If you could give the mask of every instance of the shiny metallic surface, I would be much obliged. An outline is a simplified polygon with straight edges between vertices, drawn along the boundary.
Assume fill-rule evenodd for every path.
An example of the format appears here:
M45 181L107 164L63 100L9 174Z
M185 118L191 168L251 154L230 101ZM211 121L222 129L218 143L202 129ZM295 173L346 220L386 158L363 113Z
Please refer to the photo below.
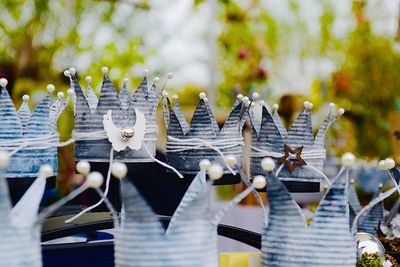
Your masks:
M127 140L133 137L135 133L134 129L128 127L124 127L121 131L121 137L123 140Z
M380 256L382 261L386 260L385 259L385 250L382 244L377 238L370 234L362 232L360 232L356 234L357 249L357 259L360 259L363 254L366 253L378 253Z

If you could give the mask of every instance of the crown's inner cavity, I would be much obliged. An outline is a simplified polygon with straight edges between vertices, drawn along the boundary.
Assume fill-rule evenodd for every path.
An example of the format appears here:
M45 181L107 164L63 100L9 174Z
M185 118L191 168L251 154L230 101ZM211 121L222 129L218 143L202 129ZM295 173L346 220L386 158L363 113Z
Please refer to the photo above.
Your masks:
M126 126L122 128L121 132L121 136L122 140L126 141L130 139L134 136L135 132L134 129L131 128L127 126Z

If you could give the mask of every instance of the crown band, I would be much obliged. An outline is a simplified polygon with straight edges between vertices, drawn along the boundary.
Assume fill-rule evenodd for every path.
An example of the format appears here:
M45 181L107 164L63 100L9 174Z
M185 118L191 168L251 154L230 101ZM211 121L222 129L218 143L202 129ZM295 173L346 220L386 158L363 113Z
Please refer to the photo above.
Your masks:
M274 152L266 150L261 149L254 146L251 146L251 157L258 157L262 158L266 157L279 158L285 155L284 153ZM324 149L311 149L313 150L308 150L304 151L301 153L301 157L306 160L309 159L318 159L322 158L325 159L326 157L326 150Z

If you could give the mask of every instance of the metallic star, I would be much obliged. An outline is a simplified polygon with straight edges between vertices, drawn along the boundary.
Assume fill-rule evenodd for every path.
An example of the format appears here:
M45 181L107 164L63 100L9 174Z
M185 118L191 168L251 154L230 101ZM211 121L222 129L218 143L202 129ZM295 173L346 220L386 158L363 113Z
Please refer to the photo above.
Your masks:
M306 163L301 157L303 146L293 149L289 146L285 144L284 143L284 147L285 155L278 159L279 162L286 165L291 175L293 173L296 168L296 167L304 165L306 165ZM296 155L296 157L293 163L291 161L291 155Z

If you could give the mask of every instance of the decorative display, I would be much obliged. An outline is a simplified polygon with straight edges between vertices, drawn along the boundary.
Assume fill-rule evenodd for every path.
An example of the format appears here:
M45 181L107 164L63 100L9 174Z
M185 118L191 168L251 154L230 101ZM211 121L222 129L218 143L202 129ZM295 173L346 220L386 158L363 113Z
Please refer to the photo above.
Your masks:
M238 161L238 167L241 168L242 158L242 150L243 144L242 129L245 123L248 101L236 101L233 108L221 130L220 129L208 104L206 95L203 91L200 95L200 99L189 126L180 108L177 95L173 97L174 101L174 107L165 93L166 105L163 101L164 120L167 128L166 151L166 163L173 166L180 172L186 174L196 174L199 170L199 164L200 160L206 158L213 162L219 163L224 166L224 173L231 173L236 174L235 170L231 169L226 163L226 158L230 155L234 155Z
M157 107L161 97L157 92L156 83L159 79L156 77L153 84L150 88L147 81L148 70L145 70L143 80L131 98L127 88L127 79L124 80L124 84L119 94L117 93L113 84L107 75L108 70L107 66L102 68L104 76L99 99L96 97L90 84L91 78L87 76L88 87L86 95L78 82L75 69L71 68L63 73L71 79L71 87L75 92L76 96L75 111L75 129L72 136L76 140L75 145L75 156L76 160L86 160L94 162L109 162L111 150L115 150L114 159L123 162L149 162L154 161L156 147L157 127L155 119Z
M253 176L264 174L260 164L263 157L270 157L274 159L278 169L278 176L280 180L285 181L319 182L325 177L322 173L323 163L326 156L326 152L324 146L326 132L330 125L345 111L341 108L336 111L333 102L329 105L331 110L328 116L321 125L317 134L314 138L311 116L311 109L313 105L306 101L304 104L304 109L297 118L289 130L286 130L277 112L278 106L274 105L274 111L273 116L270 112L263 101L255 101L256 105L260 105L262 114L260 122L255 115L253 109L250 109L250 117L252 128L252 139L250 167L250 171Z

